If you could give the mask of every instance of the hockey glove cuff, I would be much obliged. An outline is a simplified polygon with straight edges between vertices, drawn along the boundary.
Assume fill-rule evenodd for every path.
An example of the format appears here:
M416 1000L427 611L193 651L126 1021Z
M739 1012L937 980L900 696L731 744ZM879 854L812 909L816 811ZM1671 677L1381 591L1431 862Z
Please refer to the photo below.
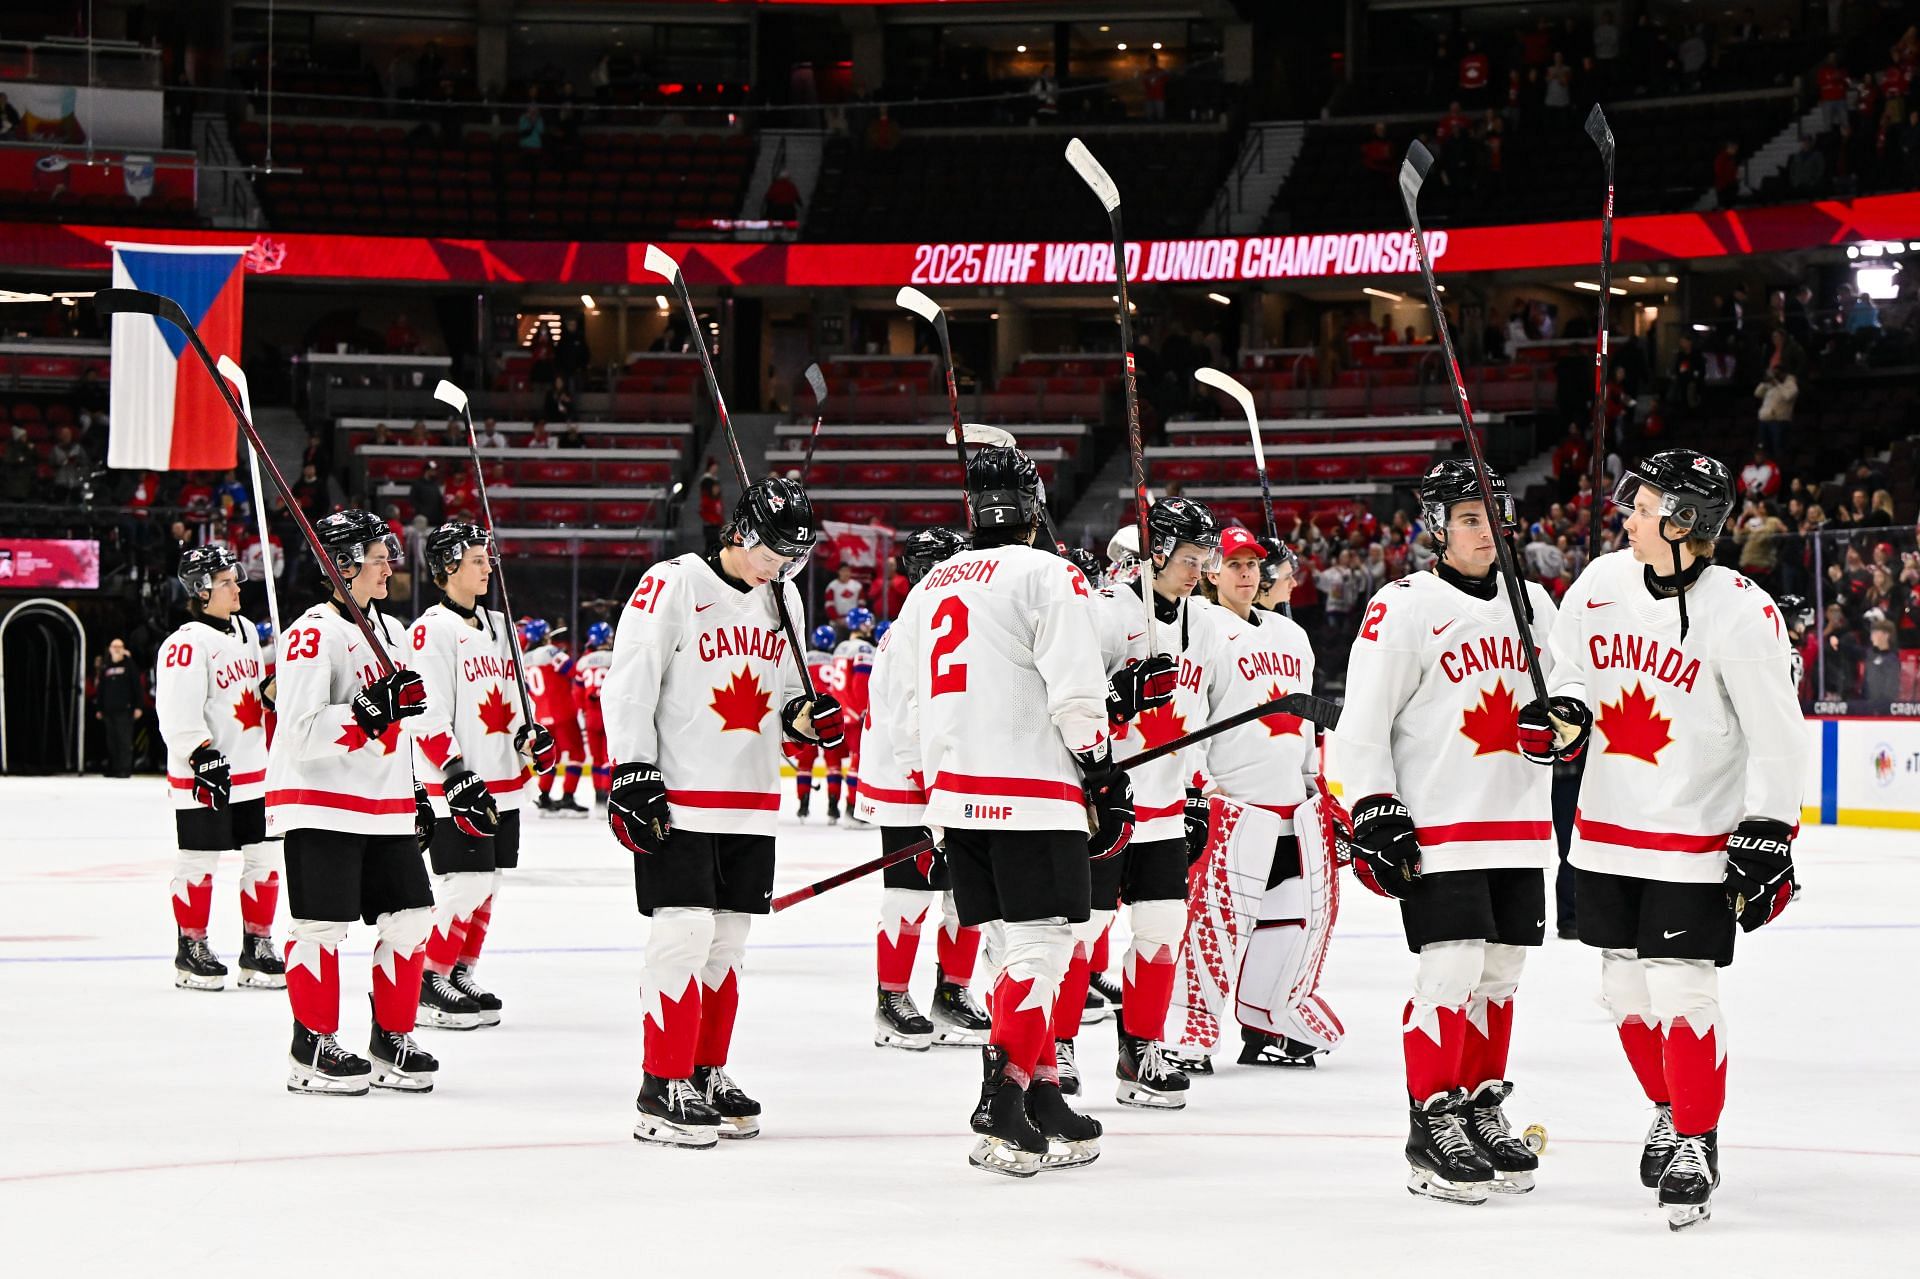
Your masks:
M425 710L426 692L421 676L412 670L399 669L364 688L353 698L351 708L355 721L369 739L379 737L400 720L421 714Z
M190 762L193 771L192 790L194 801L206 807L217 811L227 808L230 800L231 778L229 760L209 743L203 743L191 753Z
M1098 748L1075 755L1083 773L1083 791L1093 829L1089 842L1089 852L1093 860L1101 860L1122 852L1132 839L1135 826L1135 813L1130 784L1125 772L1113 762L1110 743L1102 743Z
M555 768L557 753L556 745L550 731L543 725L537 723L529 725L523 725L516 735L514 744L517 751L531 760L537 773L542 776L550 776Z
M1356 875L1368 889L1380 895L1403 900L1410 896L1420 872L1420 851L1410 813L1402 802L1388 793L1364 798L1354 807L1353 865Z
M647 855L662 851L672 826L669 804L660 771L655 765L644 763L620 764L611 778L608 802L608 823L619 842L633 853Z
M1209 831L1211 805L1201 789L1189 787L1186 792L1183 810L1187 860L1190 869L1205 855Z
M1168 654L1155 654L1140 660L1131 660L1111 677L1108 703L1109 719L1117 724L1127 722L1142 711L1166 705L1171 702L1176 691L1178 670L1176 660Z
M265 710L271 712L276 710L277 677L270 676L259 685L259 695Z
M823 747L830 750L838 749L845 744L844 720L843 708L837 699L830 694L820 693L813 701L810 712L810 726L814 735Z
M1795 831L1784 823L1773 819L1749 818L1742 821L1727 840L1728 865L1724 884L1729 902L1743 930L1750 932L1773 920L1785 909L1798 889L1790 850Z
M415 816L416 822L415 829L417 845L421 853L426 853L431 845L435 828L436 818L423 784L416 779L414 783Z
M458 769L447 775L443 791L452 819L462 832L473 838L487 838L495 835L499 827L498 808L484 781L470 769Z

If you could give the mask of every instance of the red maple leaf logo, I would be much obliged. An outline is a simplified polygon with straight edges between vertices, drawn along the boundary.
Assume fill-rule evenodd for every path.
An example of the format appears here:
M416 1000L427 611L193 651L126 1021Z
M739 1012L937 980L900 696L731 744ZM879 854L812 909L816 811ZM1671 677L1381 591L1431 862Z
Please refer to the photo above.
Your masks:
M244 688L240 697L233 705L233 714L243 731L261 728L264 722L265 708L252 686L248 685Z
M1285 735L1302 736L1302 722L1300 717L1282 712L1277 712L1261 717L1261 721L1267 728L1271 736L1277 737ZM1265 700L1270 701L1275 700L1282 696L1282 691L1277 682L1268 689Z
M714 688L710 706L722 719L722 731L739 731L758 732L770 708L770 699L747 667L743 666L724 687Z
M1184 717L1176 712L1171 703L1141 712L1132 722L1139 728L1142 739L1142 751L1150 750L1185 735L1187 728Z
M1603 703L1594 727L1607 738L1606 751L1630 756L1657 765L1658 754L1673 741L1669 728L1671 720L1659 713L1655 699L1645 691L1643 684L1637 682L1634 688L1623 692L1619 700L1612 704Z
M346 724L340 737L335 742L345 747L350 751L358 750L367 744L370 739L363 729L354 721ZM378 737L384 753L390 756L397 748L402 725L396 722L388 726Z
M1506 752L1519 754L1517 714L1518 709L1512 692L1501 678L1493 690L1483 690L1478 706L1469 708L1464 715L1460 732L1475 744L1475 757Z
M445 732L440 732L429 735L416 736L415 740L425 756L436 768L443 768L451 753L453 744L450 734Z
M491 687L486 697L481 700L477 708L478 714L487 734L505 734L509 732L514 715L514 709L504 698L499 684L495 683Z

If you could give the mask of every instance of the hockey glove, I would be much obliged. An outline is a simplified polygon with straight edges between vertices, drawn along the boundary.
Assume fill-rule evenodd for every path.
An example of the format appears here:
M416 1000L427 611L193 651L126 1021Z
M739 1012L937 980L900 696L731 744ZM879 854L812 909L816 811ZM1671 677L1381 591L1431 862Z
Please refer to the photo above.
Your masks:
M634 854L651 854L662 851L672 826L666 791L659 769L653 764L629 763L618 766L611 780L608 802L609 825L619 842Z
M1126 723L1142 711L1166 705L1173 699L1177 684L1177 663L1171 655L1155 654L1141 660L1131 660L1111 677L1107 706L1110 720L1115 723Z
M270 676L259 685L259 695L265 710L271 712L277 710L275 697L277 690L277 677Z
M495 835L499 827L498 808L484 781L470 769L456 768L447 773L443 791L453 821L462 832L473 838L487 838Z
M1797 890L1791 852L1794 831L1782 821L1750 817L1741 822L1727 840L1728 865L1724 882L1728 900L1743 930L1750 932L1775 919L1786 907Z
M944 880L944 847L943 840L935 837L932 831L923 827L920 832L921 838L931 845L927 850L917 855L913 860L914 869L918 875L930 883L936 882L934 876L938 871Z
M842 710L838 700L822 692L810 704L804 694L795 696L784 705L781 712L782 727L788 738L805 746L819 746L828 749L839 749L845 742Z
M1531 762L1545 765L1576 760L1584 750L1591 732L1592 714L1585 704L1572 697L1561 696L1551 698L1544 708L1536 699L1518 712L1518 745L1520 753Z
M351 708L355 721L369 739L379 737L400 720L421 714L426 708L426 691L420 675L412 670L399 669L362 689L352 700Z
M1358 878L1370 890L1380 895L1403 900L1410 896L1420 872L1420 850L1409 810L1395 797L1388 794L1368 796L1355 805L1352 865Z
M514 743L516 751L530 759L538 775L549 776L554 771L557 755L556 745L550 731L543 725L536 723L529 725L523 725L516 734Z
M1189 787L1186 792L1183 814L1187 861L1189 869L1205 855L1209 831L1210 817L1210 802L1199 788Z
M1126 773L1113 762L1110 744L1103 742L1098 748L1075 755L1083 773L1083 793L1095 828L1089 840L1089 850L1092 860L1101 860L1122 852L1131 841L1135 826L1135 813L1130 785Z
M432 842L436 822L436 818L423 784L417 778L414 783L415 814L416 822L415 831L418 848L423 853L427 852Z
M229 760L208 742L204 742L191 753L189 761L193 772L192 791L195 802L217 811L227 808L230 800L231 778Z

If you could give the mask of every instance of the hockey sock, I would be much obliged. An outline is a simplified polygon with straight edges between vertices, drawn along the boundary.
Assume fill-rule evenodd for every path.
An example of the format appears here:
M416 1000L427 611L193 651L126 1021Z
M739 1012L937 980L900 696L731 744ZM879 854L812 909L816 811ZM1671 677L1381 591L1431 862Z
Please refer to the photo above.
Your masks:
M1071 960L1061 983L1059 993L1054 1003L1051 1018L1053 1039L1075 1039L1083 1015L1090 982L1090 971L1087 946L1083 943L1076 942Z
M1070 963L1073 947L1071 931L1065 921L1017 921L1003 924L1005 965L990 995L991 1043L1003 1047L1023 1086L1032 1077L1044 1049L1052 1043L1050 1016L1063 973Z
M663 1079L685 1079L691 1076L702 1020L700 975L712 952L715 935L715 912L700 908L674 907L655 909L648 941L642 980L644 1068L647 1073Z
M431 931L426 941L424 962L431 971L445 976L459 960L473 914L491 894L495 877L494 872L466 872L462 871L435 876L434 889L435 904L431 912Z
M808 797L812 788L812 780L810 772L797 772L795 776L795 791L798 798L804 799Z
M581 765L577 762L569 762L565 767L565 774L562 793L564 799L574 796L577 790L582 771Z
M1122 1021L1127 1035L1152 1041L1162 1038L1175 982L1175 952L1186 922L1186 901L1169 899L1144 901L1131 904L1128 911L1134 936L1123 960L1122 989Z
M379 934L373 953L372 990L374 1017L380 1028L393 1033L410 1033L415 1027L425 958L425 943L433 925L433 911L423 908L412 908L379 916L375 923Z
M1486 1082L1505 1080L1513 1012L1512 1002L1525 956L1525 949L1491 942L1485 946L1481 978L1467 1002L1464 1051L1458 1083L1473 1092Z
M943 918L936 940L938 964L945 978L961 986L969 985L974 971L980 944L979 929L960 925L954 917Z
M1462 1006L1438 1005L1415 999L1408 1001L1403 1014L1403 1048L1408 1095L1418 1104L1438 1094L1452 1091L1460 1076L1466 1033L1466 1009Z
M338 946L348 932L345 922L292 920L285 950L287 988L292 1014L298 1023L316 1034L330 1034L338 1031L340 994Z
M1676 1018L1666 1025L1661 1036L1665 1081L1670 1095L1675 1129L1683 1137L1709 1132L1717 1126L1725 1100L1726 1056L1723 1031L1715 1008Z
M685 1079L691 1076L701 1019L701 991L697 977L689 976L679 997L644 988L643 1070L647 1073L663 1079Z
M592 771L592 781L593 789L597 799L603 801L610 794L610 783L611 769L603 765L596 765Z
M476 967L491 924L495 899L497 892L497 887L474 912L467 924L459 954L459 964L469 969ZM495 871L494 878L497 884L499 876Z
M1648 1099L1656 1104L1666 1104L1672 1101L1666 1078L1662 1037L1658 1029L1636 1016L1630 1016L1617 1027L1619 1038L1629 1062Z
M1612 1014L1624 1053L1647 1098L1658 1105L1671 1102L1664 1066L1662 1038L1653 1011L1645 966L1633 950L1608 949L1602 952L1601 982L1603 1002Z
M1109 919L1090 949L1088 958L1090 973L1105 973L1110 967L1109 939L1112 923L1110 911Z
M186 936L205 939L211 910L212 879L210 874L193 880L174 878L172 888L174 918L179 931Z
M240 882L240 906L244 930L249 935L270 936L279 898L281 857L280 846L276 842L243 846L243 864Z
M879 988L891 992L903 992L909 989L913 965L932 894L909 889L886 888L883 892L881 920L876 939L877 974Z
M849 775L844 780L846 803L849 808L853 807L857 801L858 787L858 777Z
M1036 1081L1048 1082L1058 1086L1059 1078L1057 1053L1055 1041L1050 1037L1042 1046L1032 1077Z
M739 973L751 917L739 912L721 911L714 914L714 933L706 964L700 973L701 991L700 1027L693 1060L695 1066L724 1066L728 1059L731 1036L738 1008Z
M838 805L840 799L842 784L842 776L837 772L831 771L826 774L825 784L830 805Z

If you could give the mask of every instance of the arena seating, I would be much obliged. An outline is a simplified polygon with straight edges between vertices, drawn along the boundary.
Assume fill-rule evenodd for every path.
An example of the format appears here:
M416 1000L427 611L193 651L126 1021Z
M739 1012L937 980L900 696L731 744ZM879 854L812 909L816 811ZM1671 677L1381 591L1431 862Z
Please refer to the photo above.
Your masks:
M1451 410L1452 396L1439 345L1430 344L1378 346L1362 367L1341 370L1322 380L1313 348L1273 348L1242 352L1242 369L1235 375L1253 394L1257 410L1263 417L1338 416L1378 416ZM1564 342L1533 343L1509 362L1463 366L1462 375L1475 414L1531 412L1552 407L1555 391L1555 361ZM1214 396L1223 414L1233 406L1225 397Z

